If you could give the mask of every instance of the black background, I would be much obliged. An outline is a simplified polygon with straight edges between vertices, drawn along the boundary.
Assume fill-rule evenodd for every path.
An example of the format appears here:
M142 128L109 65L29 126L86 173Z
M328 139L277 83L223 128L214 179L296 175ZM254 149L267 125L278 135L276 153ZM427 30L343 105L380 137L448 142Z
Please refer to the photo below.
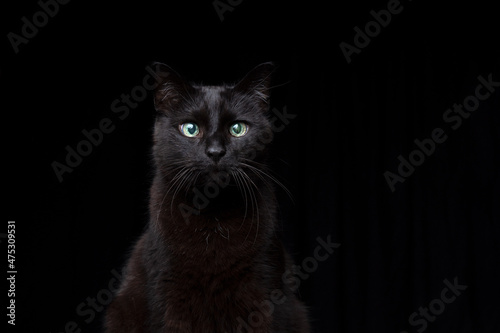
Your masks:
M500 87L454 131L442 118L445 111L474 93L480 75L500 82L500 31L495 6L470 2L401 1L402 10L348 64L338 44L353 43L355 25L362 29L373 18L369 13L387 8L387 1L340 3L243 1L220 20L210 0L194 2L91 2L74 0L60 7L58 13L15 53L6 35L10 32L21 34L23 15L30 20L41 7L36 1L19 1L2 9L1 107L4 130L4 222L16 219L16 295L18 332L63 332L68 322L74 321L82 332L100 332L103 311L92 320L77 313L76 307L106 290L115 270L120 271L128 250L147 222L147 196L152 173L150 160L151 130L154 118L151 92L123 121L110 108L113 101L142 83L147 65L156 60L167 63L189 79L204 83L233 82L258 63L273 60L278 66L273 83L272 107L296 115L275 138L273 170L293 193L293 202L279 191L281 234L297 263L312 255L319 236L342 245L300 284L300 296L309 307L314 332L417 332L421 325L411 326L408 317L440 296L446 279L468 287L427 326L425 332L500 332L499 207ZM443 128L448 138L402 183L397 184L393 193L383 177L386 171L397 173L399 154L406 158L417 148L413 140L429 138L435 128ZM67 145L74 148L85 138L81 131L96 128L104 117L112 120L115 129L59 183L51 165L55 161L64 163Z

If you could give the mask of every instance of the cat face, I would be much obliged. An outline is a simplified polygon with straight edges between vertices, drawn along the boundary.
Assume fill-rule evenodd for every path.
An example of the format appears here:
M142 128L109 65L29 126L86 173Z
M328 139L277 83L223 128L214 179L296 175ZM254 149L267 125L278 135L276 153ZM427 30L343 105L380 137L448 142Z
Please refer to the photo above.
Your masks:
M258 66L248 73L241 81L234 85L208 86L189 84L171 69L165 66L160 71L162 80L155 95L155 107L158 112L155 128L153 153L158 167L167 174L188 170L204 175L224 171L229 171L247 167L251 168L264 161L267 152L265 143L270 143L272 136L271 126L267 116L268 106L270 75L273 68L272 64L266 63Z

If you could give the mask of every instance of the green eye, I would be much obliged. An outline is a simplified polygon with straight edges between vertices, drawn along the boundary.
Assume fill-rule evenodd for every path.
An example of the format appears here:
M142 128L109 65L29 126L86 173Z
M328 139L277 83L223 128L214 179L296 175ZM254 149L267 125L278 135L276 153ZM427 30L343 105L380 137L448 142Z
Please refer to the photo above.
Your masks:
M245 135L248 131L248 127L245 123L239 122L237 122L230 126L230 134L235 137L240 137Z
M194 123L184 123L179 126L180 132L187 137L194 137L198 136L200 132L199 129L198 125L197 125Z

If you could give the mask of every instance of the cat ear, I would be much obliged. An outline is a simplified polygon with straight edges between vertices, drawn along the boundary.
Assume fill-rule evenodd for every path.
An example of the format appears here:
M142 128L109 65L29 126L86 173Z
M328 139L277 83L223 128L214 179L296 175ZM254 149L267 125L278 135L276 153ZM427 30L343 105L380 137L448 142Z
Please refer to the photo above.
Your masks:
M183 97L190 93L192 87L181 78L181 76L170 67L161 63L155 63L155 71L159 85L158 85L155 92L154 103L156 110L165 112L175 108Z
M274 64L271 62L267 62L258 65L248 72L245 77L241 80L234 86L234 90L244 93L248 94L252 94L262 102L264 107L268 105L270 93L269 88L271 81L271 75L275 68Z

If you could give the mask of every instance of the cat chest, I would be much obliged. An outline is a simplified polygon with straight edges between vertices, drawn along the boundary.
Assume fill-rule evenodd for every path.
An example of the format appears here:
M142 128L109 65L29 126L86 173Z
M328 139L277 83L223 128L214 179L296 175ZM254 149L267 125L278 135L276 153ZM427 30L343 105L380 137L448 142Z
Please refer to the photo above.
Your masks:
M265 300L265 292L251 276L234 276L228 277L214 276L194 277L184 278L182 283L170 283L166 293L165 320L166 326L176 331L194 332L243 332L250 317L255 316L254 320L258 320L262 332L266 332L271 322L271 317L262 315L261 306Z

